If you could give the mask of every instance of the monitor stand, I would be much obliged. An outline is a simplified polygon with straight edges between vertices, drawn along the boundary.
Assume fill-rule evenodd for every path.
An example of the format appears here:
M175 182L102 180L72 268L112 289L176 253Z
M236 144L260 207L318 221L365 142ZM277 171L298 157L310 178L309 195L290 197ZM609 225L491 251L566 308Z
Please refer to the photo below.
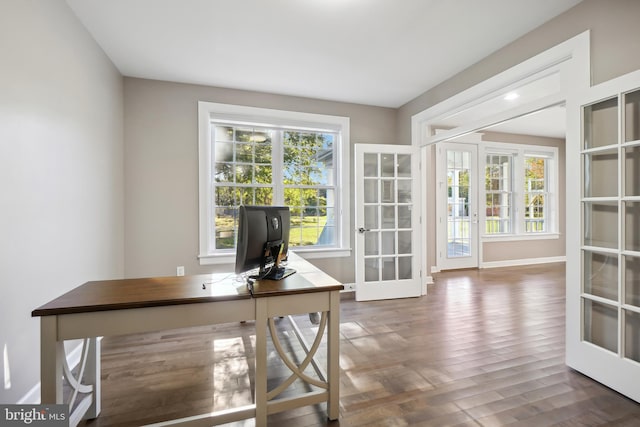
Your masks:
M295 269L278 266L274 266L270 272L265 276L261 279L268 280L281 280L297 272Z

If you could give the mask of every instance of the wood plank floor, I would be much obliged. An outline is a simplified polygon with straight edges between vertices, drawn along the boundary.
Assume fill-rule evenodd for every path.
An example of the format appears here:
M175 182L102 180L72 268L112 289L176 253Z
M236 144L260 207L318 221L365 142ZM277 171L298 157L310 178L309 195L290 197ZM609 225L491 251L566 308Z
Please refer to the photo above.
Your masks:
M327 422L324 405L299 409L269 416L269 425L281 427L294 426L386 426L640 426L640 405L565 366L564 361L564 263L540 266L438 273L426 297L365 303L343 298L341 310L341 362L340 421ZM88 426L138 425L251 403L253 323L245 323L158 333L103 338L102 345L103 409L100 418L81 424ZM270 359L270 383L276 383L287 375L287 371ZM311 333L312 325L303 316L299 322ZM282 319L280 330L283 335L290 333L286 322ZM253 426L252 419L233 426ZM291 351L297 351L298 345L292 344Z

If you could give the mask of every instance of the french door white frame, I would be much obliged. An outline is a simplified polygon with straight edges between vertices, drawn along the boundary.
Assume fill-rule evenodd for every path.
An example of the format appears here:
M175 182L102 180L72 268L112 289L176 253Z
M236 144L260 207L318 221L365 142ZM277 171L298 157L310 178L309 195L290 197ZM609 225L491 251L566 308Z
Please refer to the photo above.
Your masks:
M470 268L478 267L479 253L479 203L478 196L479 192L478 153L477 145L473 144L446 142L437 143L436 167L436 199L437 255L436 262L439 270ZM447 155L448 151L469 153L468 219L464 221L468 226L467 234L469 241L469 256L449 256L450 223L448 185L448 159Z
M590 67L590 32L586 31L578 35L448 99L412 116L412 145L419 147L422 164L433 167L435 160L432 146L438 142L450 140L502 122L566 102L568 107L571 99L590 87L591 82ZM553 71L561 73L561 91L537 101L481 119L482 120L432 135L429 131L432 123L437 123L439 119L474 106L501 93L505 93L527 82L548 74ZM425 219L422 223L423 236L427 236L423 244L422 271L433 273L438 271L435 261L435 239L427 234L435 228L434 208L427 204L435 198L435 188L424 185L422 211ZM579 144L579 125L572 129L568 114L567 144ZM426 166L422 168L423 183L427 183L430 176Z
M355 236L356 300L360 301L411 297L415 297L426 294L426 285L421 284L421 244L423 240L420 235L421 230L420 193L420 167L416 147L405 145L356 144L354 149L355 171ZM398 171L399 166L394 165L395 170L392 176L385 176L382 172L382 164L377 162L376 168L380 168L375 176L365 177L365 159L367 154L380 155L380 162L385 155L409 157L410 161L410 175L399 178ZM394 273L394 279L389 279L380 274L377 280L365 279L366 262L377 259L380 264L385 258L396 258L397 267ZM384 255L383 240L377 244L377 253L365 255L365 236L394 232L395 229L394 247L389 256ZM381 211L377 214L375 223L379 225L370 229L365 217L366 181L376 182L375 201L369 205L376 205ZM387 229L384 224L384 209L388 207L395 209L396 214L400 212L400 204L410 213L410 229L399 226L399 215L394 216L394 223ZM398 185L399 180L410 183L410 203L398 202L400 193ZM409 242L411 249L408 253L401 252L398 245L400 233L406 234L410 230L410 237ZM399 264L401 258L407 259L410 255L410 277L403 277ZM386 182L391 184L387 190L376 185ZM384 271L382 263L377 266ZM388 193L388 200L384 195Z
M584 214L581 204L582 200L592 200L586 197L582 198L582 173L567 173L567 208L574 212L578 212L581 221L567 221L567 286L566 363L573 368L623 394L640 402L640 388L637 383L640 376L640 363L625 356L625 311L634 309L625 303L622 260L628 253L621 242L624 238L622 222L619 215L617 235L618 247L609 251L617 263L618 275L618 301L602 300L611 307L616 306L617 320L617 351L611 351L587 341L585 337L585 326L587 314L582 302L583 297L598 301L598 297L589 296L584 288L584 268L581 246L585 225ZM568 125L573 129L580 130L582 126L582 106L593 104L629 91L637 91L640 87L640 70L592 87L568 105ZM567 145L567 166L569 170L580 171L584 169L581 154L583 143ZM618 196L612 198L620 210L620 200L633 199L623 197L621 177L618 175ZM618 138L622 140L624 133L623 118L618 117ZM618 157L618 174L624 169L619 151ZM617 141L611 142L615 145L625 146ZM582 140L579 131L578 139Z

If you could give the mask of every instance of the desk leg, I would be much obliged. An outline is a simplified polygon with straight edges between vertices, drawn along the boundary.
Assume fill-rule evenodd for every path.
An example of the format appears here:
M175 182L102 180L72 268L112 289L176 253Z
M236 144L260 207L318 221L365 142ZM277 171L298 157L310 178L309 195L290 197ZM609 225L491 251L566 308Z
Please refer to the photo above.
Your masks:
M62 386L63 376L62 372L63 356L65 358L63 341L57 341L57 316L41 316L40 365L41 387L41 404L59 404L63 403L63 392Z
M327 365L328 373L329 397L327 406L328 418L331 420L337 420L339 417L339 389L340 377L339 355L340 333L339 324L340 326L340 295L339 291L332 291L330 298L329 325L328 328L328 360Z
M267 427L267 340L268 298L256 298L256 318L255 322L256 338L255 361L256 368L255 375L255 404L256 410L255 427Z
M93 396L92 403L85 414L85 418L92 419L97 418L101 410L101 364L100 359L101 357L100 342L99 338L94 337L89 339L89 351L85 371L85 381L89 384L93 386Z

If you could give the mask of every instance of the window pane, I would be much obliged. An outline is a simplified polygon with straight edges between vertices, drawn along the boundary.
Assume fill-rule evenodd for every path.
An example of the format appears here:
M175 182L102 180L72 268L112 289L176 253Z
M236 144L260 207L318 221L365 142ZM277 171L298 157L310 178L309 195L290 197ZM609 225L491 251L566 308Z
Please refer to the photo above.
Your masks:
M512 156L508 155L489 154L486 158L485 181L486 200L485 211L486 218L485 225L485 234L498 234L511 233L512 205Z
M214 125L214 138L213 193L214 206L217 210L214 226L216 249L232 249L235 241L235 234L231 236L231 244L228 234L236 229L225 227L229 224L217 217L228 209L234 209L241 204L254 205L272 205L277 199L290 207L291 219L290 244L294 246L307 245L335 245L338 241L335 217L337 193L335 175L335 150L338 133L304 132L247 126ZM274 182L277 178L284 183L283 193L274 194ZM273 159L273 153L283 153L282 159ZM274 164L281 164L282 168L274 170Z
M532 233L546 231L545 210L545 201L547 194L548 185L547 180L547 159L539 157L526 157L525 162L524 197L525 231Z
M272 160L272 149L271 145L263 144L255 144L255 163L271 164Z
M235 168L232 163L215 163L215 181L221 183L230 182L234 182L234 174Z
M233 143L217 142L215 144L215 160L218 162L233 162L233 153L234 147Z
M237 224L237 208L225 207L227 208L219 208L215 210L215 245L216 249L231 249L235 247Z

